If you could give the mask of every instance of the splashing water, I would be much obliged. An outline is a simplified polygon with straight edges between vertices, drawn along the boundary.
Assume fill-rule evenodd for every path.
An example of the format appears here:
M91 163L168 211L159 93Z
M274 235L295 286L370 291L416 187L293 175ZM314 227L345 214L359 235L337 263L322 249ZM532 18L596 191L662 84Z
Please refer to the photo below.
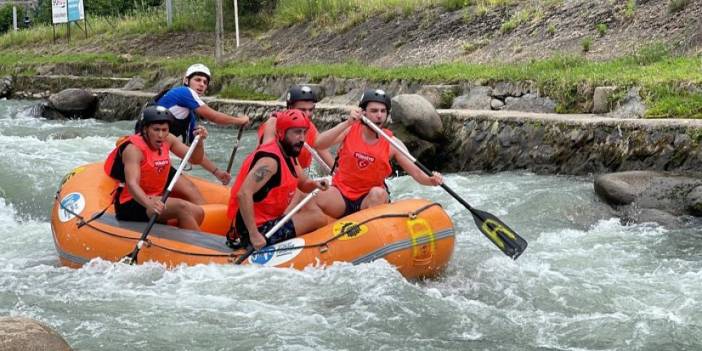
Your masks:
M30 103L0 100L0 315L20 315L44 321L59 331L75 349L80 350L183 350L276 349L341 350L361 349L424 350L463 349L508 350L689 350L702 348L698 336L702 330L702 236L696 228L674 230L650 224L622 226L594 196L590 178L540 176L528 173L474 174L451 174L446 177L448 184L474 206L497 215L531 243L524 256L512 262L478 232L468 211L440 189L417 186L408 176L389 181L394 198L424 197L441 203L453 219L458 232L455 253L446 274L437 280L408 282L384 260L357 266L341 263L328 267L297 270L217 265L182 266L169 271L157 264L126 266L96 259L80 269L60 268L53 244L48 215L60 177L78 165L103 159L112 148L117 136L130 132L131 122L53 121L32 118L23 112ZM226 164L237 130L212 128L206 150L216 164ZM253 147L254 133L247 133L239 150L235 170ZM192 173L215 180L196 166Z

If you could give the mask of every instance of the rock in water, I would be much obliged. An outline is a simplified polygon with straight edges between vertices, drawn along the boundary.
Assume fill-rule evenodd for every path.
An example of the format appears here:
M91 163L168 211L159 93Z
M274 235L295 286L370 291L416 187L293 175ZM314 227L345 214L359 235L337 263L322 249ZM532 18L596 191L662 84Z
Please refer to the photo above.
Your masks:
M0 350L5 351L68 351L72 350L68 343L56 332L48 326L40 322L21 317L0 317Z
M443 125L439 115L432 104L422 96L417 94L402 94L392 98L392 106L391 115L394 121L400 122L407 130L427 141L435 141L441 137L443 133Z
M49 103L52 108L69 118L94 118L98 105L98 100L96 96L87 90L70 88L62 91L49 97Z

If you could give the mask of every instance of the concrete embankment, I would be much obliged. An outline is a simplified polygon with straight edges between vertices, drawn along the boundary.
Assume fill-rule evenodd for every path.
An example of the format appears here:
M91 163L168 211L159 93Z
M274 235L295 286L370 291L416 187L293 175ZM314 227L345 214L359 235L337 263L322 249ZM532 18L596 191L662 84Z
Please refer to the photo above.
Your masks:
M396 125L391 126L407 143L420 160L431 168L449 172L466 171L502 171L524 169L536 172L579 175L634 170L702 172L702 150L699 145L702 138L702 121L671 119L620 119L590 115L532 113L507 111L438 110L444 126L443 137L434 142L420 141ZM97 118L108 120L134 119L143 104L152 97L153 93L126 91L115 89L96 89L100 106ZM258 123L275 110L283 108L282 102L260 102L210 98L204 99L217 110L232 114L246 114ZM350 106L318 104L314 119L320 129L326 129L343 120Z

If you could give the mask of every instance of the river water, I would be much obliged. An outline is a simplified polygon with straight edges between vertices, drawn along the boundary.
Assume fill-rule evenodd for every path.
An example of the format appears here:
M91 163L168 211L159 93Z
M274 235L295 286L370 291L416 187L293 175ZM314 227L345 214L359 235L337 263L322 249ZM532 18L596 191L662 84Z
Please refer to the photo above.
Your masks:
M396 177L388 183L395 198L422 197L440 202L452 217L457 230L455 253L445 275L436 280L409 282L384 260L356 266L345 264L303 270L205 265L167 270L157 264L130 266L95 260L78 270L59 266L50 229L49 214L55 192L63 175L78 165L104 159L118 137L133 128L130 122L50 121L33 118L26 111L30 101L0 101L0 315L24 316L46 322L62 334L75 350L447 350L696 350L702 348L702 235L695 225L684 229L670 229L652 224L623 226L594 195L590 177L542 176L524 172L492 174L450 174L445 181L475 207L495 214L529 241L529 248L516 262L508 259L478 232L468 211L440 189L417 186L409 177ZM236 132L232 129L211 128L206 150L217 164L225 166ZM255 134L247 133L239 150L236 166L253 147ZM192 173L207 177L200 169Z

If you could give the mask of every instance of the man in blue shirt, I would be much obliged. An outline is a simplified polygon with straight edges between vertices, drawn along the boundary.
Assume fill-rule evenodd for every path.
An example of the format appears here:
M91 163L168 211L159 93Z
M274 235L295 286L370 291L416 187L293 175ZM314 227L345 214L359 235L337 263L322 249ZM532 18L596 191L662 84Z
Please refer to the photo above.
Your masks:
M210 70L204 64L193 64L187 70L184 77L182 86L178 86L158 95L154 100L157 105L162 106L171 111L175 119L170 131L173 135L182 137L183 143L190 144L194 136L193 132L197 123L197 116L219 125L246 125L250 118L244 115L232 116L215 110L210 107L201 99L208 87L211 80ZM204 199L192 182L181 177L175 187L174 191L193 203L204 204ZM216 167L216 165L205 156L201 164L203 168L211 173L226 186L231 180L231 174ZM172 168L169 181L176 172Z

